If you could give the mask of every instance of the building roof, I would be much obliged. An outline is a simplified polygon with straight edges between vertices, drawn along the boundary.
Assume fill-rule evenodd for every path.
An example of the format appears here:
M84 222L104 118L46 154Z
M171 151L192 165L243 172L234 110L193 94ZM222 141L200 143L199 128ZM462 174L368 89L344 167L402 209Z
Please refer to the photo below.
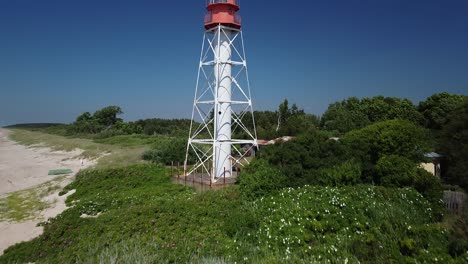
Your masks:
M430 152L432 153L428 153L424 154L425 157L430 158L439 158L443 156L435 152Z

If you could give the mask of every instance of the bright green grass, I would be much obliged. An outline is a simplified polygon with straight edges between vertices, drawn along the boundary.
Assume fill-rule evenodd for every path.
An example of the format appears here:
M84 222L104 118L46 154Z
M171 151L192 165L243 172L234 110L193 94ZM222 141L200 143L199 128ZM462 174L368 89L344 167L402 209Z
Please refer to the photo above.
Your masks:
M137 165L123 168L91 170L81 172L65 190L77 189L67 200L67 204L74 206L44 225L45 233L32 241L19 244L8 249L0 259L0 263L172 263L325 263L327 259L334 263L358 263L433 263L436 258L444 263L463 262L468 255L454 259L448 253L447 232L443 226L435 222L427 201L413 189L392 189L368 186L353 186L334 188L308 186L295 189L286 189L254 201L242 200L237 187L199 193L183 186L171 183L167 168L150 165ZM80 218L81 214L95 215L100 214L97 218Z

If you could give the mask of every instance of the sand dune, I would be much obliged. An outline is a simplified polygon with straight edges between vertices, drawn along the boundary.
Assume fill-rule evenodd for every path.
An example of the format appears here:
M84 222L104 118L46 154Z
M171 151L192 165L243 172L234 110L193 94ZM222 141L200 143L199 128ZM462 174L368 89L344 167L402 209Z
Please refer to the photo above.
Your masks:
M52 151L48 148L29 148L18 144L8 138L9 131L4 129L0 129L0 197L5 197L9 193L34 187L46 182L50 181L58 176L48 176L49 170L58 169L70 169L74 172L67 176L62 185L69 183L80 169L93 165L94 163L86 160L82 160L78 157L82 151L78 150L70 152L56 151ZM51 205L46 209L38 213L35 219L18 223L12 222L0 222L0 254L2 254L4 249L19 242L29 240L41 234L42 232L42 227L36 227L37 223L60 214L66 207L64 202L66 197L59 197L57 191L44 198Z

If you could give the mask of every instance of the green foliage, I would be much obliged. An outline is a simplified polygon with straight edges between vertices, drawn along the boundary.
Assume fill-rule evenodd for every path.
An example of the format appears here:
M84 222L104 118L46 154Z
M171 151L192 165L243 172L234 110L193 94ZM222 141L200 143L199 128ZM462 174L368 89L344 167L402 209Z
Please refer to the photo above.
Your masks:
M165 141L161 142L157 145L151 150L144 152L142 156L144 160L151 161L158 164L171 165L173 161L176 165L179 161L182 165L185 160L186 156L187 144L187 140L182 138L178 138ZM188 164L191 164L195 162L196 155L191 148L190 150Z
M288 179L287 182L288 186L300 186L306 184L320 184L324 182L320 179L319 170L332 167L341 164L343 160L348 160L348 151L340 141L330 140L326 134L314 130L307 134L302 135L291 141L283 143L278 143L274 145L263 147L259 153L259 158L267 160L269 164L276 166L281 169L282 173L286 175Z
M443 193L444 188L443 188L441 180L437 177L432 174L421 168L417 168L416 175L413 185L413 187L425 197L431 204L434 211L434 215L435 215L440 219L443 215L445 213L445 209L444 205L442 201Z
M319 181L324 185L331 186L354 185L361 182L361 164L353 160L349 160L334 166L330 168L324 168L319 171L320 176Z
M426 100L419 103L418 109L424 117L425 122L425 126L432 129L442 129L451 113L456 109L462 105L466 99L466 96L462 95L451 94L446 92L435 94L426 99Z
M379 159L375 167L374 172L375 174L374 181L384 186L395 187L401 187L412 186L415 180L417 172L417 167L415 163L407 158L399 156L393 155L384 156Z
M413 187L427 199L431 204L434 215L441 219L444 211L443 205L441 201L443 193L442 190L442 185L439 179L430 173L418 167L416 163L404 157L393 155L383 156L377 163L374 169L374 181L381 185L391 187Z
M446 170L443 174L444 178L448 183L458 185L468 191L468 163L465 158L468 157L468 99L465 99L464 104L452 112L452 113L448 118L448 122L443 127L438 145L438 149L444 157Z
M405 99L390 97L377 96L372 98L366 98L362 99L362 103L364 107L364 111L368 117L371 122L376 122L395 119L400 119L407 120L419 124L421 121L422 117L417 110L415 106L409 99Z
M188 262L202 256L222 257L231 254L234 239L228 236L225 230L233 230L239 225L251 226L248 208L240 209L241 204L234 189L195 195L191 189L171 183L167 169L159 166L138 165L119 169L95 170L84 171L79 174L75 182L68 186L66 190L77 189L67 200L67 204L73 206L56 218L44 223L45 233L30 242L19 244L9 249L0 258L0 263L24 263L28 262L45 263L64 263L77 262L96 263L102 259L114 259L121 262L132 255L137 262L143 259L154 259L158 262ZM98 218L80 218L81 214L96 215L100 214ZM137 252L124 251L128 244L128 250L137 250Z
M429 137L425 130L409 121L401 120L391 120L376 123L362 129L349 132L342 140L331 140L325 133L314 131L298 137L292 141L265 147L259 152L259 158L267 160L270 164L278 167L288 178L288 186L300 186L306 184L337 185L365 182L369 183L373 182L380 183L382 175L376 174L374 168L379 160L385 156L397 156L394 161L383 159L379 167L379 174L387 174L384 182L389 185L392 181L390 177L405 177L410 178L405 182L396 181L392 183L398 186L411 186L416 173L416 164L424 159L423 155L429 148ZM391 162L400 162L400 158L404 164L397 166ZM399 169L392 173L388 171L392 168Z
M352 97L342 101L331 104L327 110L323 115L321 120L321 124L324 129L332 131L337 131L338 134L343 134L352 130L362 128L372 123L389 120L398 119L408 120L414 123L420 123L422 119L421 115L410 100L390 97L376 96L377 97L359 99L355 97Z
M400 251L403 255L410 256L416 253L416 248L415 241L416 240L407 238L399 241Z
M162 135L177 136L181 136L185 137L188 136L188 132L190 127L191 120L187 119L163 119L156 118L152 119L148 119L140 120L134 122L135 125L141 127L141 133L148 135Z
M448 253L448 232L436 223L430 204L419 193L412 189L393 189L380 187L362 186L349 186L337 188L305 186L297 189L287 188L272 196L261 198L254 202L254 207L259 217L260 227L252 236L251 241L260 247L264 245L273 251L281 252L284 260L293 259L297 256L301 256L305 258L310 255L318 257L320 262L324 262L332 256L337 259L341 259L340 264L346 258L352 263L358 262L377 263L433 262L435 257L441 262L449 263L454 260Z
M294 104L290 107L289 106L288 100L285 99L279 106L278 110L276 112L270 111L255 111L254 114L255 122L257 133L259 139L272 139L284 136L295 136L303 134L316 129L319 125L319 120L317 116L305 113L304 110L300 109ZM251 115L245 115L243 118L243 123L249 127L252 124ZM236 137L242 138L243 135L236 135Z
M468 199L466 199L464 203L462 212L458 215L453 216L452 222L450 225L451 229L449 239L449 252L451 256L456 257L464 255L467 260L468 258Z
M276 137L285 136L296 136L310 131L318 127L319 123L318 119L316 116L304 113L304 110L298 108L296 104L293 104L290 108L287 98L278 106L277 117L277 121L275 130L276 132Z
M107 167L126 166L142 162L141 157L143 153L148 147L145 142L141 141L141 145L138 144L137 140L133 140L133 136L121 136L114 138L108 138L109 141L103 144L97 143L92 139L73 137L68 137L47 133L48 132L31 131L24 129L16 129L8 136L12 139L24 145L35 147L44 146L51 148L53 150L71 151L77 148L83 150L82 154L79 156L91 159L99 158L97 161L97 167ZM149 137L148 141L152 141L154 137Z
M171 138L166 136L160 136L158 135L154 136L150 136L142 134L132 134L130 135L119 135L110 137L100 138L95 138L93 141L97 143L110 145L114 145L127 147L148 145L149 146L155 147L162 144L168 144L171 140Z
M254 111L254 115L256 124L257 134L259 139L272 139L277 137L276 129L278 116L276 115L278 114L273 111ZM250 121L251 117L247 115L243 118L244 123L246 124L250 124Z
M434 208L441 212L440 201L442 196L441 189L441 183L434 177L427 174L422 169L418 169L418 164L425 160L423 154L428 152L430 145L430 140L427 132L423 129L408 121L400 120L393 120L376 123L362 129L349 132L343 139L343 143L352 151L353 155L361 160L363 168L363 180L366 182L372 182L386 186L403 187L409 186L414 187L423 194L430 200Z
M17 124L6 126L3 128L14 129L31 129L29 130L48 128L55 127L59 127L64 125L65 124L55 123L24 123L22 124Z
M102 131L93 137L96 138L105 138L122 135L142 134L142 127L138 125L133 122L130 122L126 123L120 120L119 120L109 128Z
M0 263L94 263L98 262L131 263L137 262L152 263L219 263L305 263L330 262L401 263L462 262L468 260L468 233L466 212L446 228L440 223L442 186L439 179L416 167L432 144L426 130L417 126L421 118L410 101L394 98L375 97L362 99L352 98L330 106L322 120L323 127L341 134L350 131L340 140L329 139L329 134L316 130L318 119L284 101L276 112L256 112L255 116L260 138L272 138L283 135L298 135L295 140L261 148L257 159L241 173L238 186L215 192L196 193L191 189L171 183L167 168L157 165L143 165L114 169L82 171L63 193L76 188L67 201L70 208L59 216L44 223L45 231L39 238L13 246L0 257ZM82 114L68 129L74 137L79 133L93 133L94 141L125 150L138 146L153 146L142 156L147 160L166 165L185 159L186 135L191 120L149 119L126 123L117 118L118 108ZM434 123L444 124L439 148L450 164L447 174L450 183L464 185L467 168L464 158L468 156L467 140L468 101L465 106L453 111L447 122L434 117ZM438 113L439 118L443 114L430 105L422 113ZM50 127L51 133L64 133L64 126ZM371 182L387 187L375 187L357 184ZM94 218L81 218L82 213L98 217ZM446 105L444 99L432 104ZM284 186L302 186L295 189ZM399 189L389 187L413 187Z
M412 161L419 162L424 160L423 154L429 151L431 144L429 134L422 128L409 121L403 120L391 120L376 123L362 129L352 131L345 135L342 140L352 150L356 157L358 157L367 165L375 165L381 157L389 155L395 155L407 158Z
M332 131L336 131L340 134L342 134L357 128L361 128L366 126L371 123L369 119L366 115L361 108L362 108L361 103L359 99L355 97L348 98L349 99L331 104L323 115L321 119L321 125L324 129Z
M342 263L347 259L349 263L364 262L372 263L389 262L432 262L436 258L445 263L462 262L464 257L448 255L450 234L441 225L434 223L435 217L429 203L418 193L412 189L392 189L368 186L351 186L336 188L307 186L295 189L289 188L271 192L254 200L244 200L237 186L218 191L198 193L181 185L171 183L167 168L151 165L137 165L118 169L90 170L80 172L75 182L66 187L65 191L76 190L67 200L68 209L59 216L44 223L44 233L32 241L20 243L6 250L0 258L0 263L95 263L99 262L126 263L235 263L309 263L330 261ZM265 164L255 162L251 168L263 167L263 172L269 171ZM97 216L94 218L81 218L83 214Z
M239 188L241 193L245 198L249 199L253 199L261 197L269 194L282 188L286 183L286 177L277 169L273 167L263 160L255 160L243 171L238 180L239 182Z
M116 116L123 114L122 109L117 106L109 106L96 111L94 114L86 112L77 117L75 122L68 126L67 127L67 135L72 136L89 137L90 133L93 138L102 139L116 136L137 134L152 135L182 136L186 136L190 127L191 120L185 119L146 119L133 122L122 122L124 121Z
M43 210L48 207L48 204L41 199L49 193L47 188L53 189L57 186L47 186L43 185L39 186L38 187L10 193L6 196L0 198L0 221L22 221L29 220L34 218L37 211Z
M95 119L97 122L99 124L106 127L111 126L115 124L119 121L122 121L122 119L116 117L119 115L123 114L123 113L122 109L118 106L108 106L98 110L93 114L92 119ZM87 114L90 116L88 112Z
M86 133L90 133L95 134L100 132L106 129L110 129L118 122L122 123L122 119L116 117L123 114L122 109L117 106L108 106L96 111L92 116L89 112L85 112L76 118L76 121L68 127L68 134ZM111 134L115 136L115 133Z
M18 124L5 127L10 129L21 130L25 131L25 130L38 132L42 132L50 134L65 136L67 133L67 129L68 125L64 124L52 123L31 123L27 124Z
M85 112L83 113L79 116L76 118L76 122L84 122L89 121L93 119L93 117L89 112Z

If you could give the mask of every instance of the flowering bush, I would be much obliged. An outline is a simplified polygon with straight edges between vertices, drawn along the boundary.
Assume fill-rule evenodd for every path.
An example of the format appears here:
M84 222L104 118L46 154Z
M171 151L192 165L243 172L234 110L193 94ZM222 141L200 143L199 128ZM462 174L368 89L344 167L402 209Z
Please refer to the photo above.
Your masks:
M252 162L240 176L239 179L240 191L243 196L248 199L256 198L270 194L270 193L283 188L286 183L286 177L277 169L269 165L266 161L262 160L258 160L253 162Z
M276 195L268 197L262 197L254 202L254 208L259 217L260 227L252 236L252 241L257 243L258 247L266 246L269 250L282 252L285 259L297 256L312 256L327 259L339 257L357 261L402 262L406 258L425 259L427 254L435 254L441 259L451 259L446 250L447 242L447 234L444 229L434 223L435 218L430 204L423 196L413 189L389 189L381 187L363 186L334 188L326 187L305 186L300 188L286 188Z
M71 207L60 215L43 223L45 233L31 241L20 243L6 250L0 258L0 263L182 263L353 263L361 262L374 263L449 263L453 262L466 263L468 256L465 245L466 237L465 229L453 233L435 220L434 210L423 196L411 188L399 189L363 185L340 187L305 186L298 188L277 189L277 186L257 186L251 190L259 196L245 198L240 191L240 185L218 191L196 192L192 189L171 183L168 169L161 166L136 165L124 168L82 171L66 190L76 189L75 193L69 196L67 202ZM259 177L265 180L276 171L263 170ZM94 215L96 218L81 218L82 214Z

